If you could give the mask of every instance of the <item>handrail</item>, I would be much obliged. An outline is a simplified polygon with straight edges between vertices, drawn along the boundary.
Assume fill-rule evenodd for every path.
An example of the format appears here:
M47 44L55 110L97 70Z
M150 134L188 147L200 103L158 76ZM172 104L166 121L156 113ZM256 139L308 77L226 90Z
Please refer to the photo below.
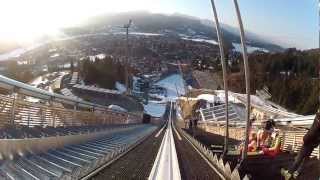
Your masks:
M111 124L124 124L139 123L142 119L141 115L137 115L107 110L86 111L74 109L67 109L62 106L59 106L55 104L43 104L31 103L19 98L14 98L3 95L0 95L0 128L6 127L8 125L20 125L29 127L40 126L44 127L48 126L52 127L63 126L79 126L88 125Z
M37 98L46 100L50 100L66 104L80 106L80 107L91 108L96 108L107 109L107 107L102 105L97 104L73 98L43 90L21 82L11 79L2 75L0 75L0 88L13 91L19 93Z
M102 123L113 124L115 120L118 123L130 123L139 121L142 119L141 114L117 111L115 110L111 110L106 106L101 105L73 98L39 89L27 84L0 75L0 88L11 91L13 93L21 94L44 100L48 100L49 104L42 104L32 103L15 96L0 95L1 102L0 105L0 128L8 124L15 124L26 125L30 127L37 125L44 126L57 126L61 125L65 126L72 125L81 125L89 123L96 124L98 119ZM66 109L63 107L59 107L51 102L55 102L64 104L73 105L74 109ZM82 111L77 108L78 107L93 109L93 111ZM87 119L89 115L91 118Z

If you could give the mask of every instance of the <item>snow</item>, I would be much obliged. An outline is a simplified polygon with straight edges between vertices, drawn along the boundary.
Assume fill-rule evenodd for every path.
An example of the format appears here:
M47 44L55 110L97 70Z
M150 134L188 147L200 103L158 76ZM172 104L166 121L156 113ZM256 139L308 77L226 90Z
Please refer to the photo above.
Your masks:
M201 99L205 100L209 102L214 102L216 98L217 99L218 98L214 95L210 94L201 94L197 96L197 99Z
M154 117L159 117L163 116L164 112L165 114L166 104L162 104L153 102L149 102L147 105L144 105L144 109L147 114L149 114Z
M19 57L23 54L34 49L39 47L43 45L44 44L39 43L37 44L35 44L27 48L18 48L6 53L0 54L0 61L9 59L10 58L15 58Z
M181 39L194 41L197 42L206 42L211 44L218 45L218 42L214 40L210 39L208 40L209 39L195 38L188 38L182 37Z
M161 99L161 101L149 101L147 105L143 105L146 112L152 116L157 117L162 117L165 112L166 106L166 102L171 101L176 99L180 96L178 95L183 95L185 94L184 85L183 79L180 74L173 74L163 79L158 81L155 85L165 88L167 90L167 94L168 95L164 96L160 94L152 94L152 96L155 96Z
M138 32L129 32L129 35L146 36L162 36L163 34L154 33L150 33ZM126 32L116 32L113 34L126 34Z
M177 98L180 95L184 95L185 93L184 85L184 81L180 74L173 74L157 82L155 85L157 85L166 89L167 91L167 98L166 96L167 101L173 100Z
M151 36L162 36L163 34L154 33L150 33L136 32L130 32L130 34L137 35Z
M36 87L40 84L43 83L44 84L48 82L48 79L44 77L47 75L43 75L45 76L40 76L36 78L29 83L30 84L35 87Z
M235 97L233 92L229 91L228 92L228 102L239 103L241 103L241 101L240 101ZM225 94L224 90L215 90L215 94L216 93L218 98L221 102L225 102Z
M178 120L183 120L182 114L180 106L177 106L176 111L176 113Z
M121 108L123 107L116 105L112 104L108 106L108 109L119 111L124 112L128 112L125 108Z
M98 54L93 56L89 56L90 61L94 62L96 58L100 60L105 58L106 56L106 54L100 53L102 54Z
M120 83L120 82L117 81L115 85L116 89L121 93L127 92L125 91L127 90L125 86L125 85Z
M58 53L56 53L50 56L50 58L60 57L59 56L61 55Z
M247 52L250 53L251 53L258 50L259 51L268 52L270 51L264 48L262 48L250 46L247 45ZM237 43L232 43L232 45L233 45L235 49L234 50L238 52L242 52L242 48L241 44Z

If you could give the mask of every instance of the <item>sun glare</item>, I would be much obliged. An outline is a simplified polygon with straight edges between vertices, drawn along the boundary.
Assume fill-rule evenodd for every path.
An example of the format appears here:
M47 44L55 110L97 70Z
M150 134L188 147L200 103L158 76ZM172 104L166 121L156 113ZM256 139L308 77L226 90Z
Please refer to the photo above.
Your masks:
M148 7L152 12L152 7L156 6L147 0L133 1L128 1L122 0L118 1L104 0L26 0L28 1L20 0L11 0L9 1L4 1L0 3L0 20L1 24L0 33L0 40L14 40L18 42L31 42L43 35L56 35L61 27L76 25L87 18L94 15L105 13L121 11L138 10Z

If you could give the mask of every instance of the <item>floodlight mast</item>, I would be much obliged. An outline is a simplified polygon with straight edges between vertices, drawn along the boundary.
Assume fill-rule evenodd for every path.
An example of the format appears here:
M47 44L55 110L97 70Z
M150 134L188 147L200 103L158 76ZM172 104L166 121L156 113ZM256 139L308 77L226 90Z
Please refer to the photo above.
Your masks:
M126 56L125 61L125 77L126 93L127 95L130 94L129 81L129 74L128 70L129 58L129 47L128 43L129 33L129 29L131 26L132 22L131 18L128 23L129 24L126 24L122 27L126 29L126 43L125 52Z
M224 44L220 26L216 9L215 5L214 0L211 0L212 9L213 9L214 18L216 29L217 36L219 44L220 54L220 58L222 66L223 78L224 85L225 99L225 118L226 122L224 144L224 148L223 155L227 155L226 154L228 150L229 129L229 114L228 109L229 105L228 100L228 95L227 72L225 58L224 48Z
M239 7L237 0L233 0L236 12L238 23L240 31L240 36L242 48L242 52L244 64L245 76L246 92L247 96L246 109L246 117L245 115L246 120L245 139L245 143L243 148L243 152L241 158L242 161L246 159L247 158L248 144L249 138L250 120L250 74L248 60L247 52L246 43L243 25L240 12Z

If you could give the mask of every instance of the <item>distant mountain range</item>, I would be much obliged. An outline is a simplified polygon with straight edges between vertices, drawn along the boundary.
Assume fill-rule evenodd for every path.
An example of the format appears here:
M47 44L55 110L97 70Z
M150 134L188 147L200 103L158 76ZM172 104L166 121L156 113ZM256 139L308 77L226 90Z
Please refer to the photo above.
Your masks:
M150 33L168 34L193 38L209 39L217 40L216 32L215 30L213 21L201 19L194 17L176 13L171 15L157 14L142 11L140 12L131 12L102 15L90 18L84 25L76 28L70 28L63 30L70 35L75 35L89 33L97 33L112 32L122 29L118 27L128 23L129 18L133 20L132 31ZM246 31L247 44L257 49L262 49L272 52L282 51L285 49L280 46L268 41L253 33ZM235 28L228 25L222 24L223 34L226 44L231 45L240 43L239 31Z

